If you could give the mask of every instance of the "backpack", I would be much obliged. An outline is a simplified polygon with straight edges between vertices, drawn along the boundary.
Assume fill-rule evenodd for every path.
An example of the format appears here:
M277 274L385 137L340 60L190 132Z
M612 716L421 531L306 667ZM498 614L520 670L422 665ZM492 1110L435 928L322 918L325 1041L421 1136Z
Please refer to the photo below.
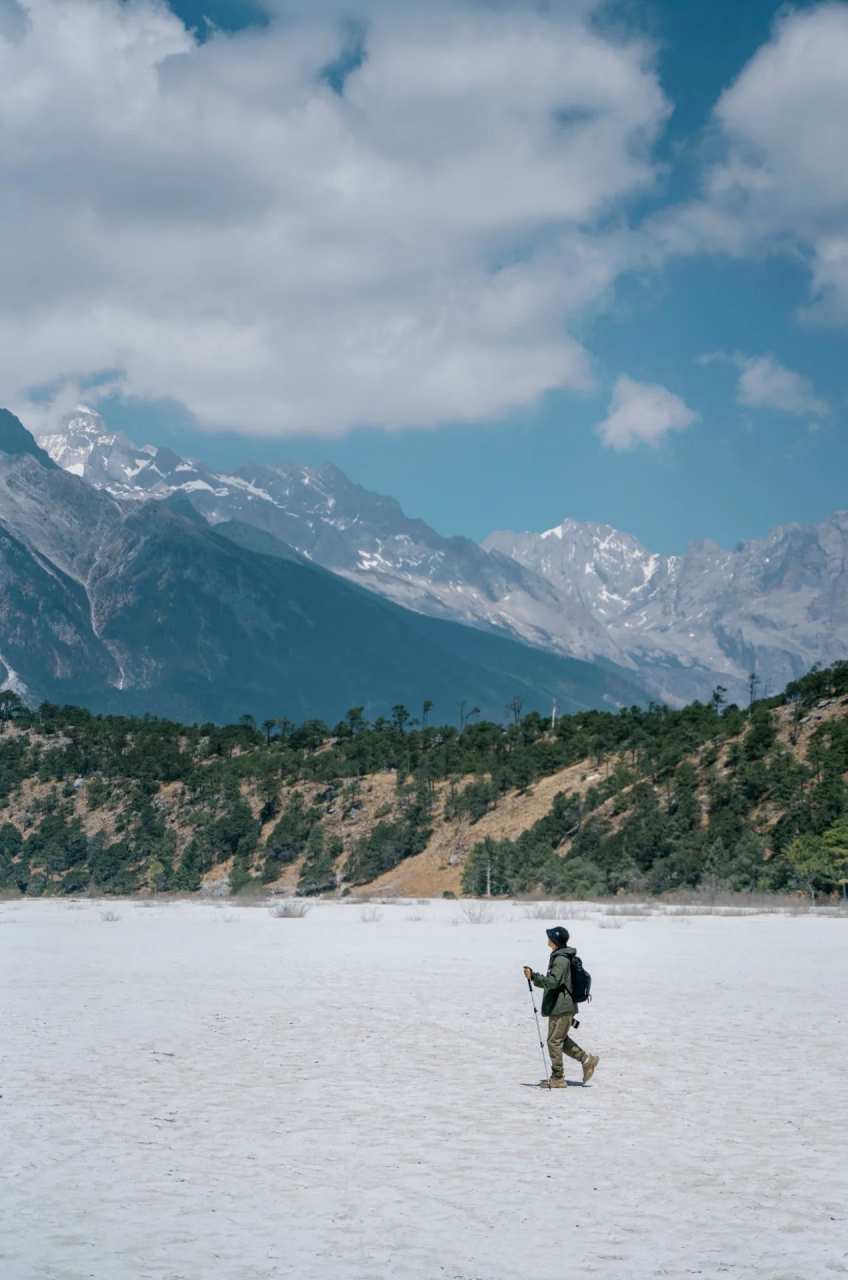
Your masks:
M584 968L582 962L578 956L573 956L570 961L571 987L565 986L575 1004L591 1001L591 976Z

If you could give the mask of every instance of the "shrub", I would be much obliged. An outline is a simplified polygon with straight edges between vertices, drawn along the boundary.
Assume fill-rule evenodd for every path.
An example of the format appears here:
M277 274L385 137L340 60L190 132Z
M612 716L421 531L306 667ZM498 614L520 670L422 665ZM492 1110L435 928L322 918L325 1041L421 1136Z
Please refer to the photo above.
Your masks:
M477 902L463 902L460 906L461 915L467 924L480 924L491 923L494 919L494 915L490 909L483 903Z
M303 918L308 914L310 909L309 905L301 901L288 900L276 904L270 908L270 914L276 919Z
M236 894L245 889L252 881L252 877L249 870L248 862L246 857L241 856L235 858L228 877L229 886L232 893Z
M558 919L560 912L558 905L551 903L540 903L525 907L523 912L524 918L529 919L554 920Z

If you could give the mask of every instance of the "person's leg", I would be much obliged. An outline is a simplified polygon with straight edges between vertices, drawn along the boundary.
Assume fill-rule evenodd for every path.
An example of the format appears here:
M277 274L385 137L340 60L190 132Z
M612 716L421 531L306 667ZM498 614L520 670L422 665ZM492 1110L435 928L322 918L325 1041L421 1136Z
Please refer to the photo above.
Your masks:
M551 1064L552 1079L563 1079L563 1049L565 1043L569 1043L568 1036L572 1020L571 1016L564 1016L550 1017L548 1021L548 1032L547 1043Z
M581 1063L585 1062L590 1055L585 1052L566 1034L562 1044L562 1052L569 1057ZM570 1029L573 1018L568 1018L568 1031Z
M581 1049L570 1037L566 1036L562 1045L562 1052L571 1058L581 1063L583 1067L583 1083L587 1082L592 1077L600 1059L596 1055L592 1055ZM569 1019L569 1030L571 1023L572 1019Z

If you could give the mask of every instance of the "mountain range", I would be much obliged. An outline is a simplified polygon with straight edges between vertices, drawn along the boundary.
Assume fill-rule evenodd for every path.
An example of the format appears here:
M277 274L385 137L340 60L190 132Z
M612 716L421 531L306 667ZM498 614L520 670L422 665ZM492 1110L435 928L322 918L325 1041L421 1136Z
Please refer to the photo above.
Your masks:
M394 499L373 493L353 483L334 466L266 465L246 464L232 471L216 471L162 448L136 445L89 409L80 409L38 440L42 449L62 468L121 501L184 495L213 528L235 521L285 543L304 559L421 615L458 622L493 635L508 636L534 649L620 669L648 695L674 704L708 696L719 682L735 700L747 700L749 674L756 673L760 694L779 689L818 662L825 665L848 656L848 512L836 513L817 526L789 524L726 552L710 541L695 542L680 556L650 553L636 538L607 526L568 519L544 533L496 531L479 544L463 537L443 537L424 522L407 517Z
M160 464L159 481L140 492L155 502L127 496L127 479L94 486L60 453L56 463L12 414L0 410L0 683L33 701L78 702L100 711L151 713L193 721L231 721L240 716L338 719L352 706L362 706L371 720L403 702L415 714L428 698L445 721L456 720L458 703L500 721L507 700L519 696L528 708L569 710L637 701L642 690L621 671L529 648L501 632L487 633L407 610L322 567L253 522L219 518L213 527L192 501L197 490L168 482L168 475L196 475L189 465L138 450L137 476ZM131 457L132 447L120 441L120 449Z

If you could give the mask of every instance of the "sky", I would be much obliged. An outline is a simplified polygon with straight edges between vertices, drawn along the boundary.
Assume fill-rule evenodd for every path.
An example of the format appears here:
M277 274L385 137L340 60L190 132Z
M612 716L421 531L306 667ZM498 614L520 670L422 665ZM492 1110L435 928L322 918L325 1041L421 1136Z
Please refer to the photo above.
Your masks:
M224 468L248 461L333 462L363 486L389 494L444 533L482 538L494 528L545 530L567 517L609 523L668 553L704 537L727 547L789 521L815 522L848 505L847 360L848 284L848 5L715 0L594 3L590 0L173 0L0 0L0 401L44 432L79 402L98 408L110 426Z

